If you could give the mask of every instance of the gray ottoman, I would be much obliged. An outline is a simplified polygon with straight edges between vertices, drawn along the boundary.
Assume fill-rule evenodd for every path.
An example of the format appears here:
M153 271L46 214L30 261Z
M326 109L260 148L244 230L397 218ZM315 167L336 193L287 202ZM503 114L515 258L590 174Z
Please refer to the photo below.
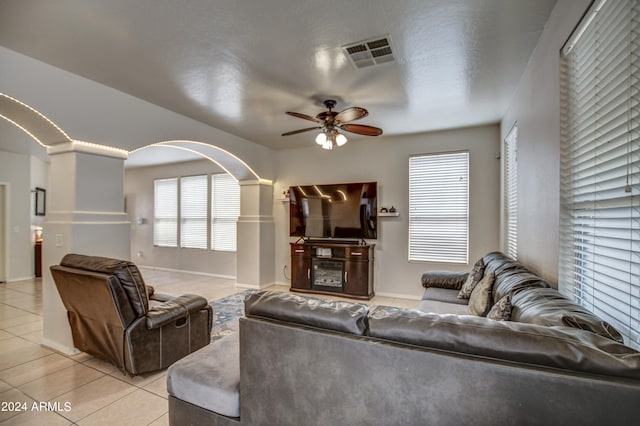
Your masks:
M239 356L239 334L235 332L181 359L169 367L167 375L167 389L170 396L169 415L171 424L192 424L194 419L184 418L189 416L198 417L209 412L223 416L220 420L226 418L233 423L239 422L240 410L240 379ZM180 410L180 415L171 412ZM223 421L215 423L223 424L227 422Z

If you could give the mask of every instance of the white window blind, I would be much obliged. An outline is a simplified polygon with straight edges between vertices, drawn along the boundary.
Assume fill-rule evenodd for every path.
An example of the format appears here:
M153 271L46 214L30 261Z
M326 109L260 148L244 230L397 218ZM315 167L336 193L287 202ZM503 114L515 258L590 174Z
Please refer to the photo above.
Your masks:
M518 192L517 183L517 150L518 128L515 123L504 142L504 186L503 190L504 206L505 239L504 244L506 254L512 258L517 260L517 208L518 204L517 197Z
M562 292L573 296L580 304L601 317L622 333L628 345L640 349L640 100L639 72L640 68L640 3L636 0L603 1L595 2L584 21L565 47L561 63L562 121L561 143L562 163L561 184L562 230L559 286Z
M410 156L409 161L409 260L460 263L467 263L468 257L468 184L469 154L465 152Z
M180 216L181 220L180 237L180 245L184 248L194 248L207 249L208 195L208 175L180 177Z
M177 247L178 213L177 199L178 183L177 178L159 179L154 181L154 245L166 247Z
M211 246L212 250L227 251L236 251L236 227L237 219L240 213L240 187L236 180L231 176L227 174L215 174L211 176Z

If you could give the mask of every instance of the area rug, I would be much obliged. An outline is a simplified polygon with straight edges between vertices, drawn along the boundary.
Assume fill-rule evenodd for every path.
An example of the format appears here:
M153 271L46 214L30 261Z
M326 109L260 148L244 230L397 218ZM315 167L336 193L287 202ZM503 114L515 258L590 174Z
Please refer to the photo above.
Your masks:
M244 302L245 296L257 290L246 290L246 291L238 293L219 299L209 302L212 307L214 316L214 320L212 328L211 341L217 340L237 330L238 328L238 319L244 315Z

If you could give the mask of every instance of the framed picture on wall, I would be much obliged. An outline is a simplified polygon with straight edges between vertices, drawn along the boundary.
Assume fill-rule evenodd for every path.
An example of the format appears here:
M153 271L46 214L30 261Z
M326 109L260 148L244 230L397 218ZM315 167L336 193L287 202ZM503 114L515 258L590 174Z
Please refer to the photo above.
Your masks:
M35 216L45 216L46 206L46 189L36 187L35 192Z

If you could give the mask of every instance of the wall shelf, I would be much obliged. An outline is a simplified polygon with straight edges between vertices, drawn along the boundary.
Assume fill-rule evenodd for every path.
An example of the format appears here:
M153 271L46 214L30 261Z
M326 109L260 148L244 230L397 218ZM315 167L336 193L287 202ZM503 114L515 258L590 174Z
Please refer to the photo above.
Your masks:
M398 217L400 213L396 211L397 212L379 212L378 215L380 217Z

